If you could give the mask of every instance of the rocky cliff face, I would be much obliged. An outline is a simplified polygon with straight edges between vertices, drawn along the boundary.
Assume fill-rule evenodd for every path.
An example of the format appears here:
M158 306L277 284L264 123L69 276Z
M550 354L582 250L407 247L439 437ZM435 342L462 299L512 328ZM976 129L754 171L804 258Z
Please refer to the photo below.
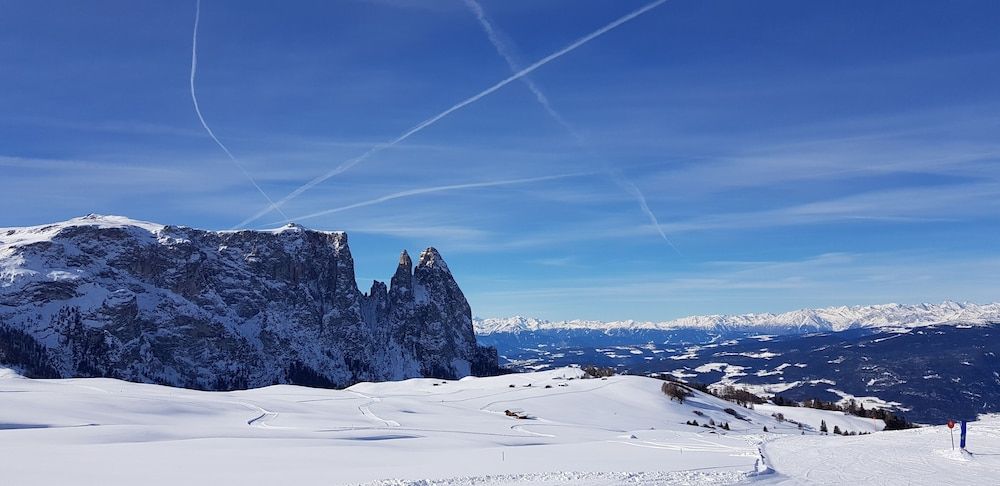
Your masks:
M389 286L375 281L367 294L357 289L353 262L345 233L310 231L294 225L271 231L212 232L182 227L162 226L118 217L93 215L47 226L0 229L0 362L38 377L102 376L204 389L229 389L289 383L340 387L354 382L402 379L421 376L449 378L498 372L496 351L476 345L469 305L439 253L431 247L423 252L415 268L405 250Z

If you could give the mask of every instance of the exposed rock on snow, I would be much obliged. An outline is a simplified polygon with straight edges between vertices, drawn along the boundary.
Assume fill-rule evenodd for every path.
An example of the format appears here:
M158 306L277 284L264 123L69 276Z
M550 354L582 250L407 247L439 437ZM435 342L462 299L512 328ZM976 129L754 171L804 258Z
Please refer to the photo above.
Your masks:
M284 383L341 386L356 382L398 379L422 376L448 378L497 372L496 351L476 345L469 305L439 253L431 247L424 251L415 269L404 251L390 289L376 281L366 295L357 288L353 261L345 233L312 231L292 224L274 230L216 232L142 222L116 216L90 215L61 223L33 227L0 229L0 362L36 377L102 376L204 389L230 389Z

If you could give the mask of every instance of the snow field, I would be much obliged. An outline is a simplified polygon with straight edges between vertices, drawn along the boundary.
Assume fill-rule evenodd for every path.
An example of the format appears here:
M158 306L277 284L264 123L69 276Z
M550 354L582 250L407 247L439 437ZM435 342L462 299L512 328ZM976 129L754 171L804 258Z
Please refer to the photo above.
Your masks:
M968 452L952 451L949 430L944 426L926 427L914 430L882 432L863 436L842 437L790 436L764 444L763 450L771 465L780 473L767 480L765 484L797 485L802 484L854 484L946 486L951 485L1000 485L1000 416L988 416L969 424ZM955 446L959 442L957 426L955 432Z
M856 430L872 423L836 412L765 406L750 410L698 393L679 404L660 392L661 381L642 377L618 376L602 379L582 379L580 369L566 368L542 372L452 381L429 379L359 384L342 391L282 385L237 392L204 392L108 379L31 380L0 370L0 463L5 484L29 485L68 484L307 484L428 485L575 484L599 486L617 484L689 485L755 482L785 484L882 484L880 478L890 473L910 480L883 484L949 484L928 479L948 478L958 469L956 484L990 484L982 479L1000 477L1000 419L973 424L973 455L951 455L946 436L935 428L852 437L820 436L769 416L779 410L788 418ZM731 424L731 431L685 425L691 420ZM749 420L740 420L725 411L728 407Z

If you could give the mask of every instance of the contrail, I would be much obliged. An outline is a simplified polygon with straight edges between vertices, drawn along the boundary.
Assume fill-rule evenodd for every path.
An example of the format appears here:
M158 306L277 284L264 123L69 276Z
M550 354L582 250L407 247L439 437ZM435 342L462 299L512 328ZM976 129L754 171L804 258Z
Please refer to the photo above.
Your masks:
M477 0L463 0L476 16L491 43L513 72L518 73L520 69L513 53L500 37ZM679 254L679 250L667 236L655 215L649 207L645 197L641 190L621 173L606 166L605 170L617 185L635 198L641 209L657 230L664 241ZM565 128L568 133L575 139L580 146L592 152L586 139L553 107L548 98L529 76L522 76L521 80L535 96L539 103L552 119Z
M521 69L515 55L511 50L502 40L489 20L480 4L475 0L464 0L466 5L472 10L487 36L499 54L506 62L512 72L518 73ZM543 107L550 117L566 129L579 143L583 143L584 139L580 133L553 108L549 100L542 91L528 75L519 78L533 94L539 103Z
M645 197L641 190L633 183L627 179L620 173L611 172L613 178L617 184L631 194L638 202L642 210L656 229L664 241L676 252L680 255L680 251L668 237L659 223L657 218L648 205Z
M197 44L198 28L200 20L200 4L201 0L196 0L196 11L192 41L192 54L190 80L190 91L195 111L200 122L208 134L223 151L227 156L251 183L256 189L272 206L275 202L267 195L243 165L216 136L206 122L200 110L195 90L195 84L197 64ZM282 216L287 217L279 208L275 208Z
M362 207L374 205L393 200L418 195L464 189L521 184L592 175L596 172L580 172L576 173L527 178L480 182L428 187L402 191L386 195L373 199L335 208L325 210L282 221L284 222L305 220Z
M238 224L237 228L242 227L254 221L328 179L337 175L351 168L383 150L390 148L454 112L469 105L532 72L554 60L578 48L592 40L649 11L668 1L666 0L656 0L630 13L579 39L565 47L537 61L475 95L460 102L440 113L420 123L389 142L376 145L360 156L345 162L327 173L313 179L287 195L276 203L272 204Z

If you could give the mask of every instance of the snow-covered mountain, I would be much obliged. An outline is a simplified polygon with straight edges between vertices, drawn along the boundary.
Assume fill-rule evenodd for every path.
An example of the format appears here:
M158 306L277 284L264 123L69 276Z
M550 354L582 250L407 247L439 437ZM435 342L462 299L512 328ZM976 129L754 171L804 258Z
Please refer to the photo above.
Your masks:
M335 385L423 376L449 378L496 372L496 350L476 345L470 307L441 256L433 247L423 251L415 267L404 250L389 287L377 280L366 294L358 289L346 233L310 231L293 224L271 231L216 232L148 223L115 216L90 215L60 223L33 227L0 229L0 363L13 366L32 377L102 376L204 389L230 389L284 383Z
M901 410L912 420L931 423L947 416L969 418L979 413L1000 412L1000 363L995 352L1000 342L998 304L981 305L946 302L939 305L886 305L809 310L777 315L717 316L687 318L665 323L602 322L549 322L519 318L477 322L478 342L497 348L503 365L517 371L545 370L570 365L593 365L635 375L662 374L706 384L739 386L764 395L777 393L794 400L818 399L835 402L846 397L870 397Z
M628 320L620 321L597 321L585 320L551 321L518 316L506 318L473 318L476 334L483 335L558 330L664 330L697 329L709 331L750 330L785 333L824 331L840 331L857 328L910 327L944 324L979 324L1000 322L1000 303L981 304L946 301L940 304L927 304L905 305L892 303L879 305L830 307L818 309L804 309L778 314L768 313L752 314L691 316L668 321L654 322Z

